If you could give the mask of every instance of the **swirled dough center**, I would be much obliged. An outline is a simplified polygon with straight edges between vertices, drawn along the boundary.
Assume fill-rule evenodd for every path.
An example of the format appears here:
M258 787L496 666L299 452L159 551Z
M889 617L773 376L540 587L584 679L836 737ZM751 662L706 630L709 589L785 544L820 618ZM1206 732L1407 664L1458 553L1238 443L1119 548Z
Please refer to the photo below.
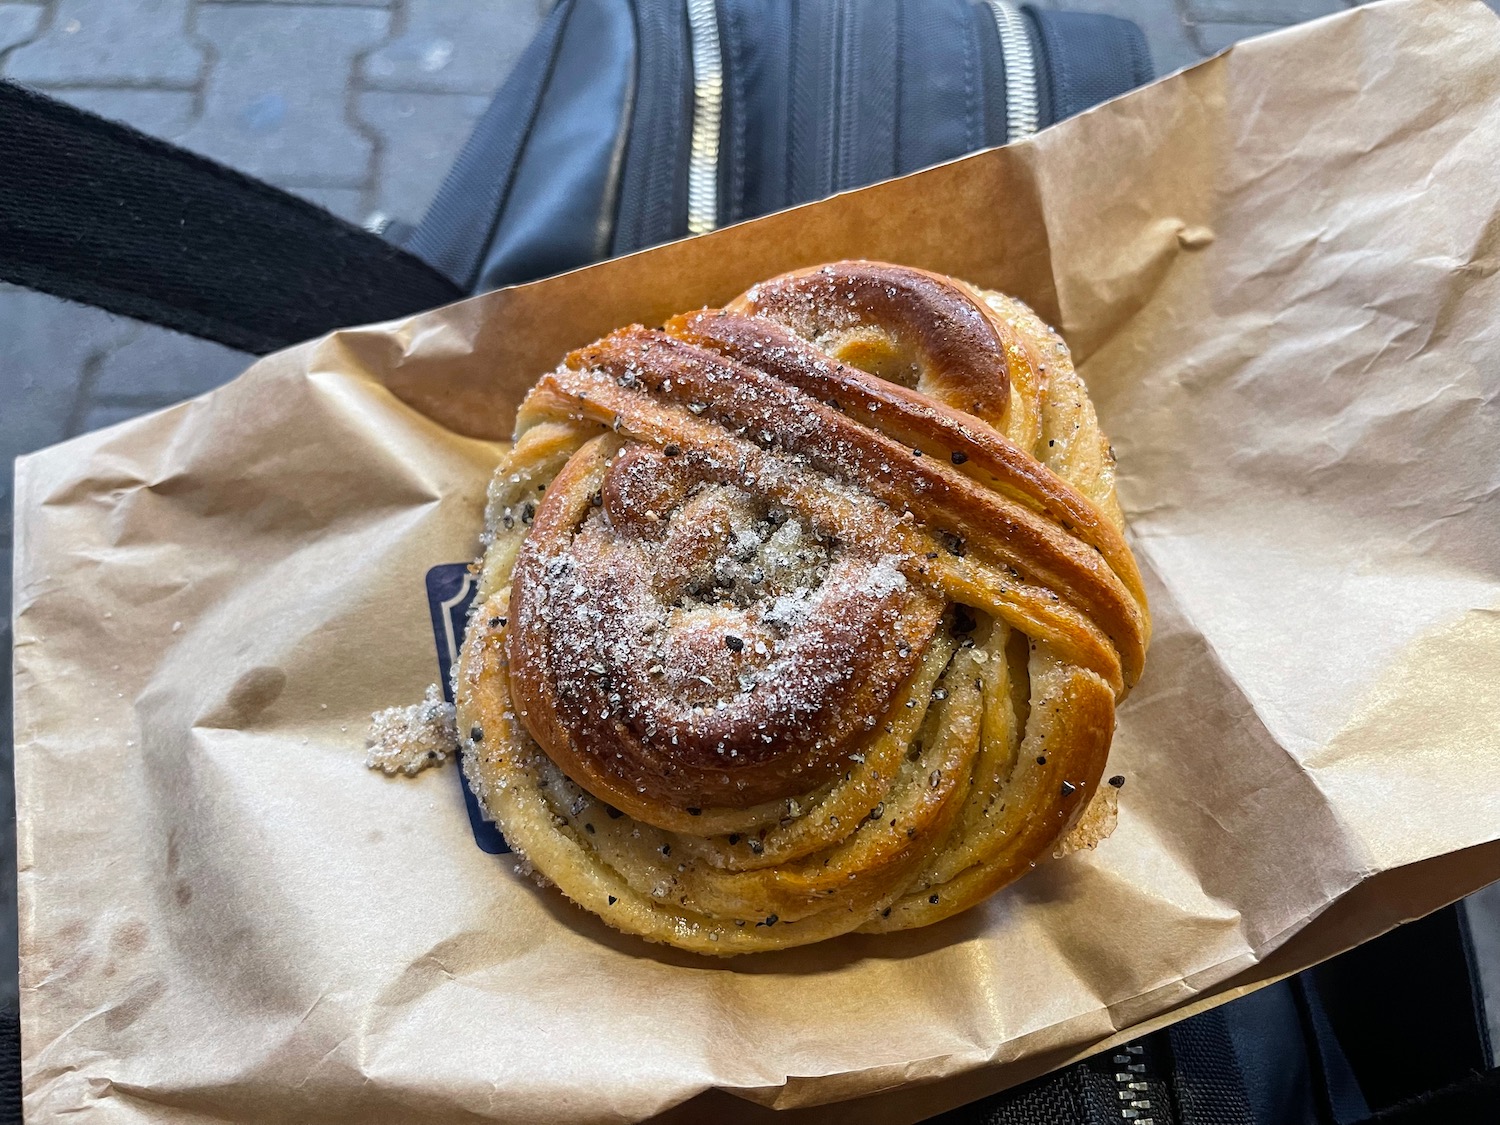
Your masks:
M909 586L899 560L836 537L805 518L733 486L702 480L663 451L632 444L615 455L567 545L539 562L540 581L517 584L516 617L547 639L539 646L557 712L587 775L579 781L608 800L626 785L683 804L739 807L802 792L837 772L882 719L897 689L911 676L937 624L941 605L929 593Z

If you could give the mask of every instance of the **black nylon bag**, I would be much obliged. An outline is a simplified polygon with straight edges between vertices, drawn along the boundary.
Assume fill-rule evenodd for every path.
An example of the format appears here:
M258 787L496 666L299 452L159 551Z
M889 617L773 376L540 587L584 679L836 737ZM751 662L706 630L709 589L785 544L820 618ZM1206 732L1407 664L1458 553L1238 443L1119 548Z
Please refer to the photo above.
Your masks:
M481 120L425 218L415 229L391 229L389 235L472 293L517 283L820 198L1017 139L1153 78L1145 38L1134 24L1111 16L1049 11L987 0L561 0Z

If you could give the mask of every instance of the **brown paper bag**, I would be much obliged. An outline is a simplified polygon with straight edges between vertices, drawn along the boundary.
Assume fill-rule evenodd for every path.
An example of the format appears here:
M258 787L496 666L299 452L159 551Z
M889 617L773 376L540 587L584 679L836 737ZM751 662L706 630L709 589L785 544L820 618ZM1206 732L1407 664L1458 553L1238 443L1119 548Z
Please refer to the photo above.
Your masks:
M350 330L262 360L222 391L23 460L17 488L16 724L25 1078L30 1119L114 1122L554 1122L758 1120L771 1108L809 1107L808 1120L909 1122L1297 970L1500 877L1500 161L1500 24L1479 4L1408 2L1374 6L1258 40L1018 144L764 220L391 324ZM717 301L778 270L842 256L878 257L952 273L1026 298L1068 337L1119 453L1122 491L1157 624L1145 678L1122 710L1111 767L1129 775L1116 834L1097 850L1049 865L976 910L920 932L862 938L719 964L624 938L475 846L453 767L396 782L362 769L364 724L373 708L414 700L437 677L424 575L475 554L482 494L520 392L564 351L618 324Z

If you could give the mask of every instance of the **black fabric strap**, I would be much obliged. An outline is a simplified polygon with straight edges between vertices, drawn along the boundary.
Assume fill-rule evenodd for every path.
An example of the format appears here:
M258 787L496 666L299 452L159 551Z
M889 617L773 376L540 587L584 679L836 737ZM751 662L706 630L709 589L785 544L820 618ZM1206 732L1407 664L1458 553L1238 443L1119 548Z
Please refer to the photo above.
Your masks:
M268 352L346 325L398 317L461 297L458 287L422 260L298 198L168 144L7 82L0 83L0 278L251 352Z
M12 1011L0 1011L0 1125L21 1125L22 1119L20 1031L19 1013Z

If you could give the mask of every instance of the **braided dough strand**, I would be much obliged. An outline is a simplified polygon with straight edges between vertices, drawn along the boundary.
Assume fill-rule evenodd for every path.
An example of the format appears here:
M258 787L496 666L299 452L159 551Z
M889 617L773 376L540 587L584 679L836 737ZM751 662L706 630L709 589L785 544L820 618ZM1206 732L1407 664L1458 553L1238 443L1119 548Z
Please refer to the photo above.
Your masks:
M972 905L1052 854L1099 790L1117 703L1140 676L1150 629L1146 603L1113 496L1113 459L1062 343L1020 302L922 271L856 261L797 272L760 284L724 308L675 317L660 331L629 327L573 354L540 381L519 410L517 442L492 483L479 591L456 678L465 770L484 807L538 872L616 927L699 952L723 954L796 946L858 929L877 931L928 924Z

